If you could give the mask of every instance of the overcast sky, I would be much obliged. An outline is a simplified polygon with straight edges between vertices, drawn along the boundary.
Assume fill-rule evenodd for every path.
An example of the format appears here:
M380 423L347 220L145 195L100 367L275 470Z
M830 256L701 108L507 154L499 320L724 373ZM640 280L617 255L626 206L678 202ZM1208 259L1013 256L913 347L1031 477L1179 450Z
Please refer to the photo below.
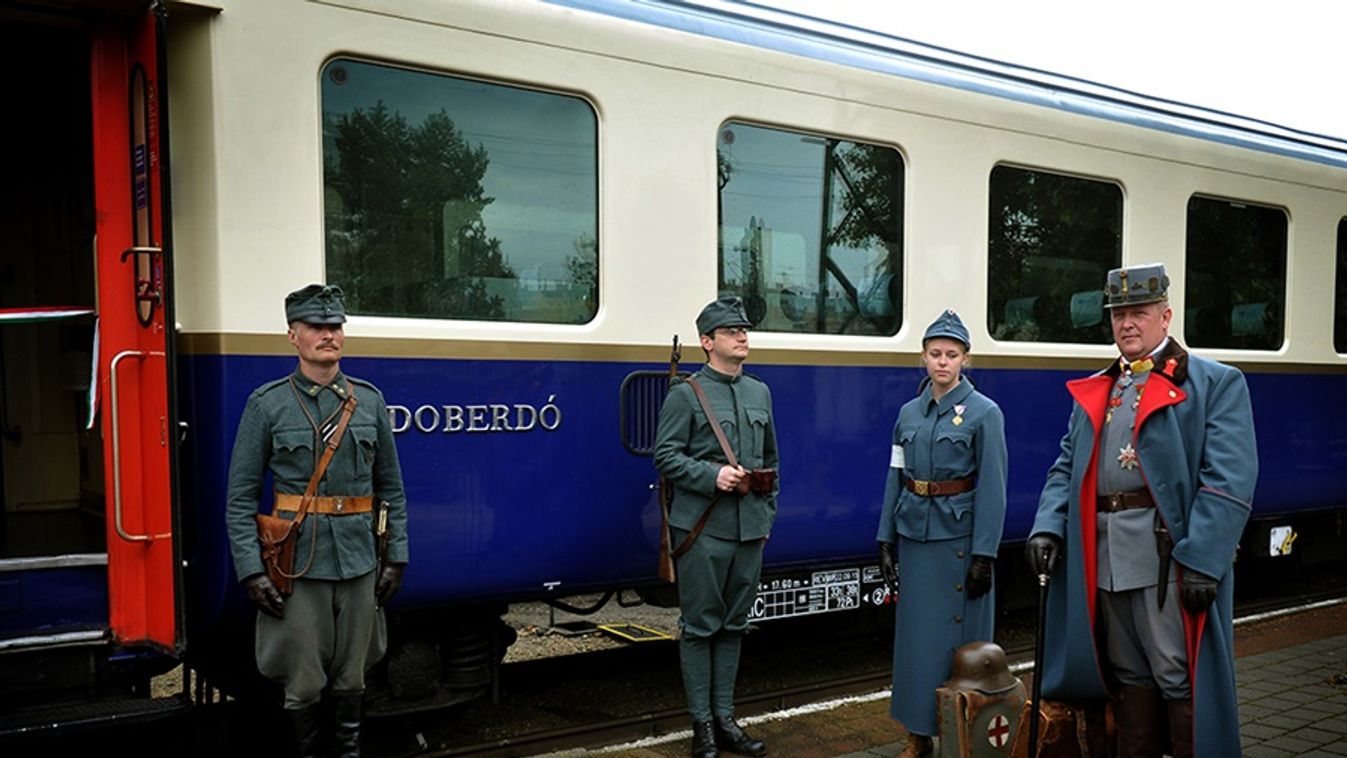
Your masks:
M1253 3L1248 0L1136 0L1104 3L1081 0L755 0L762 4L841 22L929 44L1081 78L1150 95L1257 118L1290 127L1347 140L1347 2L1298 0Z

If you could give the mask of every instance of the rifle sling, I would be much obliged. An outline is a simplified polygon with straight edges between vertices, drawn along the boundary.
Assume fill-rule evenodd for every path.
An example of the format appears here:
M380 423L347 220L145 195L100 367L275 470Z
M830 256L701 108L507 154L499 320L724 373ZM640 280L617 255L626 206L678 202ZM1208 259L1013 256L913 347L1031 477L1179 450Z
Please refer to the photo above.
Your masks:
M739 463L704 392L695 378L690 376L685 379L692 388L729 464L737 468ZM688 535L671 554L675 559L686 553L702 532L720 496L719 490L717 490L706 508Z

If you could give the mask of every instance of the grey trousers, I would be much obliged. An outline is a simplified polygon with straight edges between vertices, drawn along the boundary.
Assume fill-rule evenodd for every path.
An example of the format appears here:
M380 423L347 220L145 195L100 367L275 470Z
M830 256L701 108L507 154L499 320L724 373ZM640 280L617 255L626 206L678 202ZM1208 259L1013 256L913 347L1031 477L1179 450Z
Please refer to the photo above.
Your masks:
M677 562L678 586L680 602L680 662L689 711L694 721L705 721L712 717L732 715L742 635L748 630L748 613L756 596L761 572L764 541L760 539L746 542L719 539L703 533ZM674 545L679 545L688 532L675 529L671 532Z
M383 656L386 648L386 628L383 610L375 606L375 571L354 579L341 581L299 579L295 581L293 594L285 601L283 619L277 619L259 611L256 620L255 656L259 670L266 677L281 684L285 690L285 709L294 710L317 704L325 687L339 694L363 693L365 671Z
M1166 700L1187 700L1191 694L1180 598L1175 580L1171 577L1163 610L1157 609L1157 594L1155 586L1119 592L1098 591L1098 607L1103 616L1108 658L1119 681L1124 685L1158 687Z

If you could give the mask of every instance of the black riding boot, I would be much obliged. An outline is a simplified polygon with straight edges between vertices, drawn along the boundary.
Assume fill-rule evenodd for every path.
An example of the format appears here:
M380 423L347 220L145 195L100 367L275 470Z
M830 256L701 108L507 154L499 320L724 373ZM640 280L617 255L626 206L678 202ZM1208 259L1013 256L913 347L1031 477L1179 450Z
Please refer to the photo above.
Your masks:
M334 726L332 749L333 758L359 758L360 752L359 744L363 707L363 693L333 694Z
M319 754L318 743L321 706L316 704L297 710L286 710L296 744L296 755L300 758L316 758Z
M727 751L754 758L760 758L768 753L764 743L749 736L735 721L731 715L714 717L715 741L717 746Z
M694 722L692 726L692 735L691 754L692 758L718 758L719 753L716 748L716 742L712 721L704 721Z

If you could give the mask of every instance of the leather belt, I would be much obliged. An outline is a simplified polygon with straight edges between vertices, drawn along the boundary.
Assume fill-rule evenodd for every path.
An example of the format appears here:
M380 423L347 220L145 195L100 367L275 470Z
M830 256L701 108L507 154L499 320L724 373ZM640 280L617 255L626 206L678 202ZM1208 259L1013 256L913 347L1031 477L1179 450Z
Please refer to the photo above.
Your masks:
M904 485L911 492L919 496L930 497L957 494L975 489L975 479L970 477L961 479L938 481L917 480L909 478L904 478Z
M314 497L312 503L309 507L309 513L334 515L345 515L372 512L373 495L355 497L349 496L332 496ZM303 495L275 493L275 510L298 512L302 505Z
M1097 512L1106 512L1111 513L1133 509L1148 508L1156 506L1149 490L1138 490L1097 496Z

